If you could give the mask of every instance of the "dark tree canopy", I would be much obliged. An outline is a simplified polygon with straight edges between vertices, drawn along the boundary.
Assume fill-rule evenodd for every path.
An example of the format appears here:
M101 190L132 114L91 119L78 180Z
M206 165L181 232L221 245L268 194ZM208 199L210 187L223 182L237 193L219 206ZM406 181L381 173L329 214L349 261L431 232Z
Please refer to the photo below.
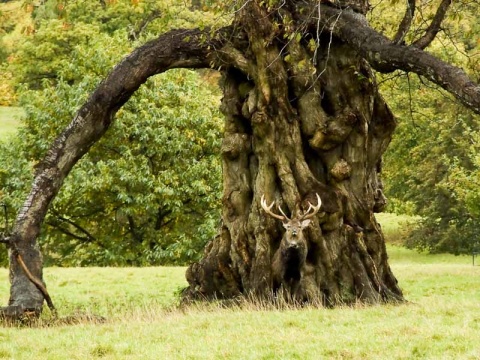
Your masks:
M451 1L444 0L426 33L411 45L403 43L414 13L412 0L394 39L389 39L371 28L365 16L369 6L368 0L316 1L250 1L234 2L235 17L231 26L219 29L176 30L165 34L137 49L118 64L79 110L69 126L60 134L39 166L30 192L17 218L12 234L4 239L10 247L10 269L12 282L9 307L4 308L4 315L17 316L27 311L40 312L45 295L26 275L18 260L19 254L36 278L42 279L42 262L36 239L49 206L73 166L108 129L118 110L148 77L175 68L217 68L222 72L224 96L221 109L225 116L225 129L222 147L224 181L222 225L216 238L207 246L202 260L190 266L187 272L188 287L183 294L186 299L227 298L253 294L262 298L273 299L283 292L290 301L317 301L329 306L359 301L369 303L403 301L403 295L389 266L383 234L373 214L384 210L386 203L381 179L382 157L390 141L396 125L393 115L379 93L373 71L390 72L398 69L419 74L442 87L473 111L480 114L480 87L469 78L464 71L433 56L424 50L435 36ZM289 218L296 219L317 202L317 193L322 199L321 209L300 232L305 244L305 257L285 252L282 243L292 234L284 231L280 221L268 215L261 206L262 195L269 204L274 200ZM274 264L281 258L286 259L283 264L295 286L274 286Z

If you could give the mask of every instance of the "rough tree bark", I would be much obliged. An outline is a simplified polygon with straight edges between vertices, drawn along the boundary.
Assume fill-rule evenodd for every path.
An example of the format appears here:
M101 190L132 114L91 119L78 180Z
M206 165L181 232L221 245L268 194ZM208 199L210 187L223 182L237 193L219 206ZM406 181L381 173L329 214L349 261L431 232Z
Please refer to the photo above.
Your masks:
M320 300L328 306L360 300L369 303L404 299L388 264L384 238L373 212L383 210L386 203L379 174L382 154L386 149L395 128L394 118L378 92L370 66L348 45L326 34L317 39L315 34L301 33L292 23L297 13L285 6L273 11L261 6L260 2L250 1L237 13L236 22L248 36L249 48L231 55L238 64L248 64L242 71L232 68L225 72L224 95L222 107L226 120L222 149L224 182L223 225L220 234L207 248L203 259L188 268L187 279L190 285L184 294L188 298L228 298L251 293L262 298L272 297L272 258L279 245L283 233L280 223L267 217L260 207L261 195L278 203L291 214L295 214L309 202L316 204L316 192L322 197L324 216L318 216L304 233L308 244L308 255L300 286L300 300ZM314 39L320 46L310 48L308 39ZM288 29L279 32L278 24L290 24Z
M386 204L380 177L382 155L388 145L395 127L395 120L377 90L371 66L382 73L400 69L422 75L454 94L464 105L480 113L480 89L462 70L443 62L422 50L433 39L429 35L438 32L439 22L444 16L450 1L444 0L420 47L417 42L410 46L399 45L370 28L364 15L368 7L368 1L356 0L327 5L316 2L282 2L269 8L260 1L248 1L236 14L235 25L245 30L250 48L232 54L236 67L226 72L222 109L227 120L222 150L224 178L223 223L220 233L207 247L202 260L190 266L187 272L189 287L185 292L186 298L229 298L251 293L262 298L272 297L272 258L279 246L282 233L279 223L267 217L261 210L260 199L262 195L279 203L293 215L314 201L316 192L322 196L324 213L304 232L308 242L308 255L300 285L302 300L320 299L326 306L357 301L372 303L387 301L403 301L403 295L388 264L384 238L373 213L382 211ZM407 31L409 19L400 27Z
M21 255L33 276L43 282L41 255L36 241L49 206L72 167L108 129L116 112L149 76L177 67L197 68L221 66L224 77L224 96L222 108L226 118L222 152L224 172L223 225L219 234L206 248L204 258L187 270L189 286L185 293L186 298L231 297L253 293L267 298L271 293L271 261L283 233L279 221L265 216L260 207L260 198L263 193L269 202L276 200L289 215L305 209L307 202L316 203L316 192L323 198L322 211L303 232L308 241L308 254L300 291L306 300L318 298L327 305L360 300L366 302L401 301L403 296L388 265L383 234L373 214L386 206L380 177L381 159L395 128L395 120L377 90L370 66L379 71L406 70L423 75L452 93L469 108L480 114L480 87L469 79L463 71L432 56L417 47L396 44L370 28L363 15L369 6L367 0L336 0L335 5L316 1L282 1L277 8L266 8L263 1L251 0L239 6L233 26L221 29L212 37L209 30L179 30L170 32L139 48L123 60L99 86L62 134L57 138L43 161L39 164L32 189L17 218L13 233L3 239L13 251L10 260L11 291L9 305L1 311L4 316L18 317L27 312L40 313L45 295L27 278L17 262L15 252ZM408 30L408 22L400 28Z

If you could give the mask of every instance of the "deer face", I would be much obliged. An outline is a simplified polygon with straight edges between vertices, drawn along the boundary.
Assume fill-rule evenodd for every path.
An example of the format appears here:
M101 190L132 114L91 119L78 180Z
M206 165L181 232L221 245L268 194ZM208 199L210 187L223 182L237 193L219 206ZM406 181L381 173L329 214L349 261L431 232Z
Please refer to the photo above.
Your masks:
M286 231L284 238L287 247L291 247L296 248L301 244L305 242L303 234L303 229L307 227L310 223L310 219L304 220L293 219L282 223Z

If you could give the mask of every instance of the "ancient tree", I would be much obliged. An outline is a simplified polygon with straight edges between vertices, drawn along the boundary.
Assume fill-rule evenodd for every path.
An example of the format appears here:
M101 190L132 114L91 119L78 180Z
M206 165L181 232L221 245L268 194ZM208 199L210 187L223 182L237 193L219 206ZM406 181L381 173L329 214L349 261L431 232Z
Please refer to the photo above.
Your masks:
M272 258L282 238L282 231L278 223L265 216L259 203L263 194L270 201L274 200L292 215L307 208L307 202L315 204L317 192L322 200L322 215L316 217L304 232L307 242L308 251L300 286L301 299L322 298L328 305L357 299L368 302L402 298L402 294L388 265L383 236L374 216L374 211L381 211L385 204L380 177L381 159L395 128L395 120L377 90L370 66L350 45L331 40L329 31L319 35L299 18L299 6L284 6L273 11L249 1L237 14L236 21L248 40L246 49L225 49L234 65L225 71L224 97L222 107L226 119L222 153L224 178L223 225L219 235L207 249L204 260L190 267L187 276L190 285L188 296L205 296L230 297L250 292L262 297L272 295Z
M180 30L167 33L137 49L122 61L100 85L55 142L38 168L32 189L17 218L13 232L2 239L10 248L11 292L9 306L3 309L4 316L19 316L28 311L40 313L46 292L27 275L18 259L23 259L31 274L42 282L42 262L36 239L49 206L72 167L107 130L117 111L148 77L177 67L194 68L214 67L222 72L224 97L222 102L225 124L222 152L224 180L222 225L217 236L207 246L202 260L190 266L187 272L189 287L183 292L186 299L230 298L251 294L268 300L275 296L273 263L278 262L282 237L289 236L279 220L267 212L268 204L275 202L283 210L282 218L299 219L307 213L314 215L294 232L305 241L305 254L288 262L298 267L290 278L295 281L295 299L299 301L319 300L327 306L358 301L373 303L403 300L403 295L389 266L383 234L373 214L383 210L386 204L381 181L382 156L393 134L396 121L378 91L373 71L390 72L399 69L420 74L455 95L466 106L480 114L480 88L460 69L441 61L423 50L434 39L451 0L443 0L431 25L422 37L412 44L405 44L404 39L414 15L415 2L410 0L405 16L394 39L388 39L370 27L365 16L369 6L368 0L316 1L270 1L248 0L235 2L234 20L231 26L215 30ZM318 203L317 193L321 199L321 209L310 212Z

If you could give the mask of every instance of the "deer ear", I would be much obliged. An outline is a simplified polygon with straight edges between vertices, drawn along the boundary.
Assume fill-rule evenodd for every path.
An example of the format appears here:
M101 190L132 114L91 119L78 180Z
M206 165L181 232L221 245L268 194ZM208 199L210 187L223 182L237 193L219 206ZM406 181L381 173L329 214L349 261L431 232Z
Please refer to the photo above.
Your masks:
M288 230L290 227L290 223L286 222L282 222L284 228Z
M307 227L310 223L312 221L309 219L305 219L307 220L303 220L301 224L302 229L303 228Z

